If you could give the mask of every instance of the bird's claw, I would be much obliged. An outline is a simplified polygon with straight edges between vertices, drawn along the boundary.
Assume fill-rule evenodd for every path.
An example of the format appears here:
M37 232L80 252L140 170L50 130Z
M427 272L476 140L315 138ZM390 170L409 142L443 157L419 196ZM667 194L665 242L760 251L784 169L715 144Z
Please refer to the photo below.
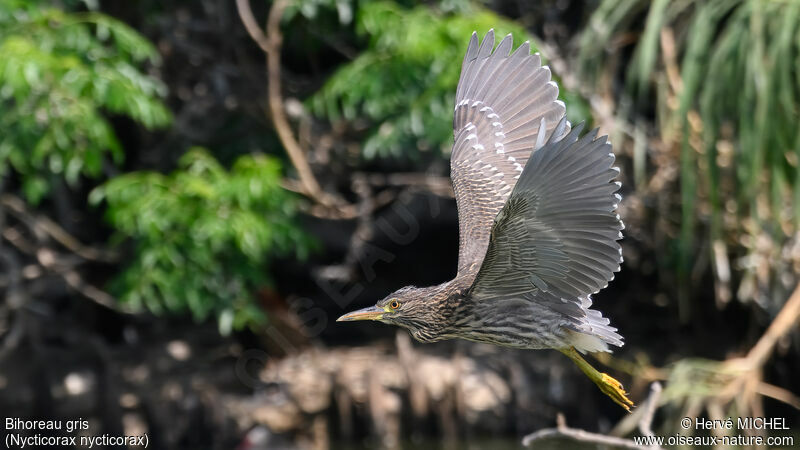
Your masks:
M630 413L630 408L634 406L634 403L628 398L623 386L619 381L605 373L601 373L601 378L596 383L602 392L608 396L616 403L621 406Z

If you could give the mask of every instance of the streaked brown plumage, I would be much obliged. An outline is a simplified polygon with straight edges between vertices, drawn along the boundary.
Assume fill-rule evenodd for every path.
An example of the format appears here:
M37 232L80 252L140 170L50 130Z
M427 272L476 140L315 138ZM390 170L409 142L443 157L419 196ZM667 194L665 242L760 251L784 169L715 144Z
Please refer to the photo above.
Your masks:
M511 54L513 40L509 34L494 48L494 33L490 30L481 43L473 32L463 63L454 112L454 145L451 158L451 175L459 213L459 253L457 277L440 285L426 288L404 287L373 306L342 316L339 320L376 320L404 327L420 342L455 338L525 349L555 348L566 354L613 400L627 409L632 405L618 381L593 369L577 352L609 351L608 344L622 346L622 338L599 311L591 309L590 295L605 287L622 261L620 244L622 223L615 211L620 200L613 153L606 137L596 138L596 130L580 138L582 124L571 130L565 118L565 105L557 99L558 88L537 54L531 55L527 41Z

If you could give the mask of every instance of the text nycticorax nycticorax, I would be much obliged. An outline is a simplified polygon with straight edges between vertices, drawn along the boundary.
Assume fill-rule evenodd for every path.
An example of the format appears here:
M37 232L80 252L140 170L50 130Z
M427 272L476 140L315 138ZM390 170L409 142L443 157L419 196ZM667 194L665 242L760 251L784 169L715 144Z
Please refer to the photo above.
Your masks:
M604 288L620 268L623 225L616 211L620 199L615 158L606 137L596 137L597 129L580 138L582 124L571 130L565 118L565 105L557 99L558 88L538 54L531 55L527 41L511 54L513 38L508 34L494 50L494 31L489 31L481 43L473 32L464 60L456 95L451 174L459 215L459 258L456 278L434 287L403 287L371 307L344 315L337 320L375 320L405 328L419 341L426 342L455 338L525 349L555 348L570 357L607 395L627 410L633 405L619 382L589 365L579 353L609 351L609 345L623 346L622 338L599 311L591 309L591 295Z

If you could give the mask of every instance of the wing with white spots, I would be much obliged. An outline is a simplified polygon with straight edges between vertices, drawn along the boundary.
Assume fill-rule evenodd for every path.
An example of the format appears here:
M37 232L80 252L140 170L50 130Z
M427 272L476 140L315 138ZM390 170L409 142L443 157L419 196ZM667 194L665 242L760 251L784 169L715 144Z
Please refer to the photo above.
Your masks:
M619 269L622 261L621 245L616 241L622 238L623 225L616 211L621 197L617 194L621 183L614 181L619 172L613 165L615 158L606 137L596 138L597 129L579 138L583 123L561 140L550 139L547 144L533 153L505 205L495 219L487 252L471 290L474 298L511 297L531 294L534 301L552 298L588 309L584 303L590 295L605 287Z
M511 54L513 39L509 33L492 52L495 41L492 29L479 44L477 34L473 33L463 62L461 75L457 90L454 120L455 141L451 158L451 175L458 207L460 240L458 274L476 273L487 250L490 231L494 218L506 202L532 151L542 145L565 114L565 105L557 100L558 88L552 80L549 68L541 65L539 54L530 55L530 44L526 42ZM568 123L562 130L565 134L569 129Z

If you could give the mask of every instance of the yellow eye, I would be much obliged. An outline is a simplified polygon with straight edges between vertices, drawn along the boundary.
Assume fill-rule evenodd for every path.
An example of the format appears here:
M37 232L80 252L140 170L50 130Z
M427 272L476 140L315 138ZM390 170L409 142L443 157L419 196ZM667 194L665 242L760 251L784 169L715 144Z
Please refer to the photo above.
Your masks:
M391 300L390 305L389 305L391 309L398 309L400 306L400 302L395 299L396 300Z

